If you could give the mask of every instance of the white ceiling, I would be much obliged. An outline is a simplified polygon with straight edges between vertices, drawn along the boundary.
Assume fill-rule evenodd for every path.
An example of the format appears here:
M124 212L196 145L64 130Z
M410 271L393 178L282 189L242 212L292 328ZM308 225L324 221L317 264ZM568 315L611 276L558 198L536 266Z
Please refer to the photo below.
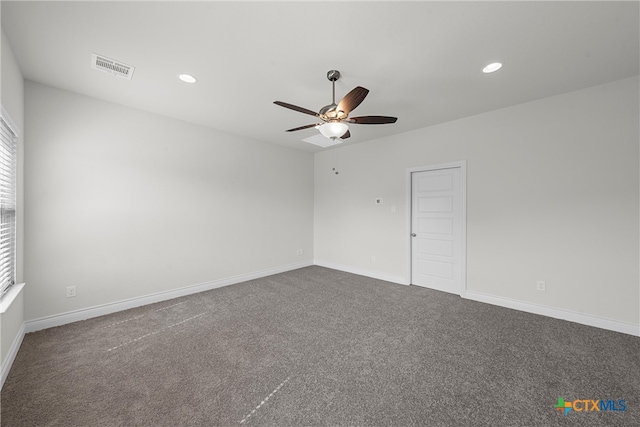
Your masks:
M368 96L352 115L387 115L399 117L395 125L352 125L349 145L639 74L639 2L326 2L177 2L28 2L1 1L2 25L26 79L260 140L311 151L323 150L300 140L319 132L313 128L287 134L283 130L316 122L315 118L274 105L276 99L316 111L331 101L331 85L325 74L335 68L343 74L335 86L338 99L359 84L371 90ZM91 69L91 53L97 53L137 67L131 81ZM504 68L493 74L482 74L483 65L496 61L504 62ZM200 79L194 86L180 82L176 76L187 71Z

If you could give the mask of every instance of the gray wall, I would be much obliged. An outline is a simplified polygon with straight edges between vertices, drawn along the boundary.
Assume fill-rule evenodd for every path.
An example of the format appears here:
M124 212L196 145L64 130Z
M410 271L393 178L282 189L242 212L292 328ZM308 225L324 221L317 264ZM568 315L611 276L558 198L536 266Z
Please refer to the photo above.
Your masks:
M290 265L313 259L313 158L312 154L260 142L79 95L28 81L26 85L25 216L25 319L30 320L245 274ZM77 285L77 298L65 298L65 287ZM304 256L297 256L297 249L304 249Z
M315 157L315 215L314 254L317 262L401 282L409 281L406 168L467 160L467 289L474 292L639 325L639 124L638 77L608 84L511 107L391 137L317 153ZM536 292L535 280L546 280L546 292ZM384 197L383 207L373 204L376 197ZM390 212L391 205L397 205L396 213Z

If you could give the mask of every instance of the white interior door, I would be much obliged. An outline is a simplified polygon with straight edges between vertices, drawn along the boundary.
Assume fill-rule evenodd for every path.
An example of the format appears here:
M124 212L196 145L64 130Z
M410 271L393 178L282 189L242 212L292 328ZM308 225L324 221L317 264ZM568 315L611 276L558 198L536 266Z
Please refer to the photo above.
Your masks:
M415 172L411 173L411 192L412 196L411 219L411 263L411 283L451 293L461 294L463 275L463 251L462 172L460 167L443 169Z

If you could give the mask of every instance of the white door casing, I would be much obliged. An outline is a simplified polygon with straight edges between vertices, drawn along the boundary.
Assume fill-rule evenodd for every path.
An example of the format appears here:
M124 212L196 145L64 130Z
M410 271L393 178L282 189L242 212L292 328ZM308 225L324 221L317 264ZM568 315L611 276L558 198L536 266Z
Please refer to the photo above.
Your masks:
M410 210L410 283L464 296L465 284L465 244L466 240L465 213L465 193L464 189L465 165L461 163L420 168L415 168L409 171L411 209Z

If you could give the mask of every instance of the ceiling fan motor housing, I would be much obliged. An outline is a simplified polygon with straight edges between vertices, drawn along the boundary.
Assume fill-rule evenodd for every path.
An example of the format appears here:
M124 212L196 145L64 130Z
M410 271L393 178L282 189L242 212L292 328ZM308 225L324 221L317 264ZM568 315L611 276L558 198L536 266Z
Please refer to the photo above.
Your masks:
M319 112L322 119L328 122L343 120L348 116L342 111L337 109L337 104L331 104L322 108Z

